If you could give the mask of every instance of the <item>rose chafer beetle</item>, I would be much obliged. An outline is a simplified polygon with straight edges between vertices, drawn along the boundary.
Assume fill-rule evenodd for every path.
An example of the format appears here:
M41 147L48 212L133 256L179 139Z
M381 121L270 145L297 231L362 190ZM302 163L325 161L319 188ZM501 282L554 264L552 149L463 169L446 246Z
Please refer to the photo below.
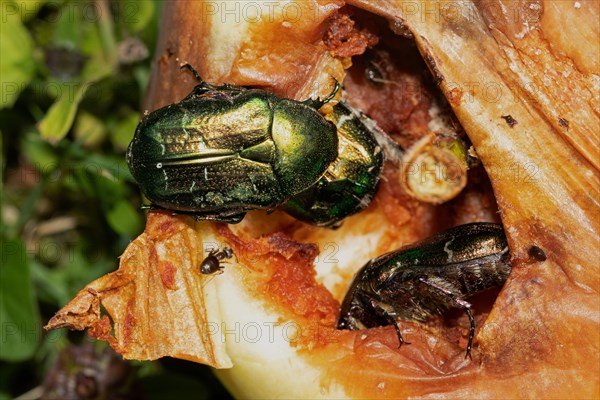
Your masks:
M425 240L370 260L356 275L343 301L337 328L355 330L379 326L394 325L401 346L405 342L397 324L399 320L413 320L425 322L435 314L441 314L449 308L463 309L470 321L470 329L466 355L470 355L475 329L475 322L471 312L471 304L464 299L488 289L503 285L511 271L507 241L501 225L488 223L473 223L455 227Z
M347 102L342 101L333 107L333 112L326 117L336 125L338 136L338 156L319 181L308 189L295 196L282 207L284 211L298 219L316 225L330 227L336 227L346 217L360 211L369 205L377 190L384 161L384 156L373 133L363 122L364 116L357 112Z
M299 102L281 98L266 91L229 85L213 86L203 81L192 67L186 64L181 67L189 69L200 82L186 98L179 102L154 111L142 119L127 152L127 161L133 176L148 199L157 207L194 215L198 219L208 219L233 223L241 221L246 211L256 209L274 209L318 181L338 155L338 138L335 125L324 118L317 110L333 98L338 89L338 83L328 99Z

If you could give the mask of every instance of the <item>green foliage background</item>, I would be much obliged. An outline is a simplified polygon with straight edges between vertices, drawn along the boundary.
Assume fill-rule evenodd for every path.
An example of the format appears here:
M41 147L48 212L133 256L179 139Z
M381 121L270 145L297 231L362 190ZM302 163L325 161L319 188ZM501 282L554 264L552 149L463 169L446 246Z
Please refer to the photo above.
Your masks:
M117 268L118 258L128 243L142 231L145 221L138 189L126 166L124 153L139 120L141 100L148 81L162 1L4 1L0 3L0 112L2 185L0 189L2 211L0 233L2 251L0 273L0 400L26 394L35 397L45 394L43 382L49 371L65 367L56 364L60 352L77 345L93 346L100 354L107 344L92 341L83 334L63 330L48 332L42 330L48 319L90 281ZM136 398L229 397L206 367L177 360L163 360L156 362L132 362L130 375L120 393L136 393ZM76 362L68 368L77 369Z

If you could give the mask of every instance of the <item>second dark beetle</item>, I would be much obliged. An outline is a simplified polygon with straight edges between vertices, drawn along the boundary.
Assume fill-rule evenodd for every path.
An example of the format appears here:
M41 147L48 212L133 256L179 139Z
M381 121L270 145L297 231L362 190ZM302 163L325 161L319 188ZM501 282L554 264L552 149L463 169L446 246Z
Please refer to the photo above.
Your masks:
M400 344L405 343L397 323L400 320L410 320L425 321L436 314L441 314L449 308L459 308L464 310L470 320L470 330L466 354L470 355L475 328L475 323L471 311L471 304L467 302L466 298L491 288L502 286L511 271L507 241L501 225L488 223L472 223L453 228L426 240L376 258L368 262L356 275L344 299L337 328L354 330L394 324Z
M267 91L226 85L216 87L203 82L191 67L183 66L193 71L201 83L182 101L159 109L144 117L137 128L127 153L127 161L132 174L146 196L154 206L191 214L200 219L209 219L230 222L239 222L246 211L254 209L273 209L317 182L337 156L338 140L336 127L317 111L325 101L313 100L302 102L281 98Z

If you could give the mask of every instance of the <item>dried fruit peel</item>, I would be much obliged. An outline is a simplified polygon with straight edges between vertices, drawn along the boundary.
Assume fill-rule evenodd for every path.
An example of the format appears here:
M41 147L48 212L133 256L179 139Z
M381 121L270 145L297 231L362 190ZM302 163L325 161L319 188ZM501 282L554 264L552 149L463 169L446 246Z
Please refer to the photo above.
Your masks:
M47 329L66 327L80 330L88 328L90 335L109 342L114 349L128 359L149 360L170 356L207 364L219 368L227 368L233 365L226 351L224 341L210 336L211 327L221 321L219 300L213 277L200 274L198 265L207 254L202 243L219 243L210 224L188 225L180 219L158 214L150 216L146 231L128 246L121 258L119 269L92 282L83 289L48 322Z

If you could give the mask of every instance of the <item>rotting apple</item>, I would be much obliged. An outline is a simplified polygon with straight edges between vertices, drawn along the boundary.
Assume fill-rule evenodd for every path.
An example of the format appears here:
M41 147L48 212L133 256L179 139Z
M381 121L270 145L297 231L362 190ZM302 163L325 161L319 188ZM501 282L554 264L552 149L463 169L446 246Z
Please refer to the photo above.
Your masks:
M252 10L242 2L227 2L228 13L219 2L182 2L165 7L156 63L146 103L150 110L182 98L194 83L179 73L179 62L190 62L208 82L259 86L290 98L303 99L327 92L331 76L345 83L349 99L388 129L399 121L377 117L386 114L385 103L354 69L343 79L351 56L374 46L374 34L386 53L417 54L396 45L383 21L397 34L398 43L411 37L476 150L489 177L513 255L511 276L488 315L479 312L477 342L472 361L464 359L465 328L405 322L401 326L412 344L398 349L393 327L350 332L334 330L340 300L354 271L371 257L426 236L455 221L494 220L495 205L477 185L456 202L436 207L413 201L387 178L370 209L348 219L338 231L309 227L280 214L252 213L241 225L227 227L159 213L150 213L145 233L127 248L119 270L91 283L48 324L52 327L90 328L90 333L109 342L127 358L144 359L173 356L217 366L219 376L235 396L260 398L293 397L600 397L599 221L598 118L599 35L597 2L534 1L502 1L477 2L364 0L318 2L298 1L265 4ZM433 100L418 86L391 84L383 88L388 104L407 104L403 110L387 110L413 132L422 128ZM220 276L201 276L196 268L207 253L202 246L230 244L237 258ZM408 70L387 70L391 82L413 82ZM543 262L529 255L533 245L543 250L547 257ZM397 172L388 166L385 173L388 178ZM101 303L110 315L101 316ZM360 66L360 56L351 61Z

